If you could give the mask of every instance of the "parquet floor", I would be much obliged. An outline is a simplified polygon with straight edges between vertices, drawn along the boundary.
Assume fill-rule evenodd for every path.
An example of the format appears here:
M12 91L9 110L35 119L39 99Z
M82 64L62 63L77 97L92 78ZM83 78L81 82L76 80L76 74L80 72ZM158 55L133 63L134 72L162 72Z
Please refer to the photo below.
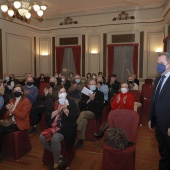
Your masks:
M154 132L148 129L146 121L144 121L142 127L139 127L138 132L137 138L136 157L136 170L158 170L158 162L159 158L157 142L154 135ZM0 170L48 170L52 169L48 166L41 163L43 151L43 147L39 140L39 134L35 134L31 136L30 137L33 149L29 152L18 161L13 160L12 158L6 157L4 159L0 164ZM105 139L102 139L97 142L95 141L85 141L83 147L76 151L76 155L72 162L71 167L70 165L70 170L101 170L102 164L102 147L104 140Z

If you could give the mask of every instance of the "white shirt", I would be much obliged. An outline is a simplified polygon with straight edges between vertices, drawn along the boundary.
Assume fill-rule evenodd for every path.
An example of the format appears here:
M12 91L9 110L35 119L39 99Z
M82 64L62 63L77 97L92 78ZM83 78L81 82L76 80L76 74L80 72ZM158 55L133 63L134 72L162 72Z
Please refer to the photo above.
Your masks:
M166 76L163 81L162 84L160 91L162 90L162 88L169 77L170 75L170 71L166 73L165 76ZM158 83L157 88L159 84L160 83ZM159 82L160 82L160 81L159 80Z
M21 95L20 97L16 97L16 98L15 102L14 107L10 114L12 115L12 116L11 120L15 122L14 114L13 116L12 113L15 109L17 105L21 98Z

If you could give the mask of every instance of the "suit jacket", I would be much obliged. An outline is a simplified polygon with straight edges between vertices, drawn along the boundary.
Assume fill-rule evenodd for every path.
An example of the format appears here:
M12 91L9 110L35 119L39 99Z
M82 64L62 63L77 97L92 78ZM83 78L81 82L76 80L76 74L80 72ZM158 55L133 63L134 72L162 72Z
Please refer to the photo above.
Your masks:
M155 125L155 121L156 119L158 124L160 128L160 129L163 134L167 135L168 128L170 128L170 76L167 80L162 88L156 103L154 102L154 98L157 85L160 79L160 77L157 77L154 83L154 88L151 103L150 111L149 120L151 120L151 127L153 128Z
M87 101L88 101L90 97L84 94L82 94L80 103L79 104L80 110L83 111L90 111L94 113L96 118L99 118L100 114L101 115L103 107L104 101L104 96L103 92L102 92L97 89L94 92L96 93L95 96L94 100L89 102L87 105Z
M12 111L12 115L14 115L15 120L17 125L20 130L24 130L29 129L30 125L30 121L29 117L31 108L32 106L29 100L30 99L25 98L24 99L20 99L20 100L17 105L13 112ZM8 119L12 117L10 114L9 116L10 112L8 110L6 113L6 118L8 118ZM12 100L11 98L10 103L13 103L14 105L15 102L13 98Z

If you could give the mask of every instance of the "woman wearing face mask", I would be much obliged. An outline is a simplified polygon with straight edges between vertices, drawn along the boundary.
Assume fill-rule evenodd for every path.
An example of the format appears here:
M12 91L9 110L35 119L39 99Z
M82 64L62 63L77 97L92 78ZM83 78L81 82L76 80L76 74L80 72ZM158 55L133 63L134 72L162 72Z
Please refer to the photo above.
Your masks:
M13 97L7 105L6 107L8 111L6 113L6 118L15 122L15 124L10 127L8 127L0 126L0 161L2 158L2 152L3 142L3 138L5 134L9 133L9 128L10 130L10 132L15 131L24 130L29 129L30 124L29 115L30 111L32 106L30 102L24 95L24 91L21 85L18 84L14 86L13 91Z
M78 111L77 107L73 99L67 99L67 94L65 88L61 88L58 93L58 100L56 101L52 101L51 99L51 102L48 107L46 113L46 121L47 125L49 128L43 131L40 136L40 139L42 143L48 151L52 152L54 159L54 169L60 169L66 167L67 163L65 157L63 160L59 165L59 160L61 149L61 145L60 141L65 140L66 145L66 149L68 149L74 145L76 137L77 131L76 118L77 120ZM48 135L48 134L50 131L50 139ZM68 105L67 103L66 101L68 101Z
M134 110L134 96L132 94L128 93L128 84L126 83L122 83L121 86L120 92L121 90L121 92L116 94L114 97L113 101L111 103L111 110L118 109L125 109ZM104 126L103 129L96 134L96 132L94 135L99 138L100 138L104 135L104 131L108 128L108 121L107 121Z

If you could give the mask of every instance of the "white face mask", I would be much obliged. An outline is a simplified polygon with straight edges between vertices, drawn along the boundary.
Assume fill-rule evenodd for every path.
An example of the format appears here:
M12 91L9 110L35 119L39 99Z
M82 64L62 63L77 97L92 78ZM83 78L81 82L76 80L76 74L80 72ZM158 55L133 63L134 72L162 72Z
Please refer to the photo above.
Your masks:
M64 93L61 93L58 95L59 99L66 99L67 94L65 93L67 92L62 92Z
M65 78L60 79L64 82L65 80Z
M126 88L121 88L121 92L123 93L127 93L128 91L128 89Z

